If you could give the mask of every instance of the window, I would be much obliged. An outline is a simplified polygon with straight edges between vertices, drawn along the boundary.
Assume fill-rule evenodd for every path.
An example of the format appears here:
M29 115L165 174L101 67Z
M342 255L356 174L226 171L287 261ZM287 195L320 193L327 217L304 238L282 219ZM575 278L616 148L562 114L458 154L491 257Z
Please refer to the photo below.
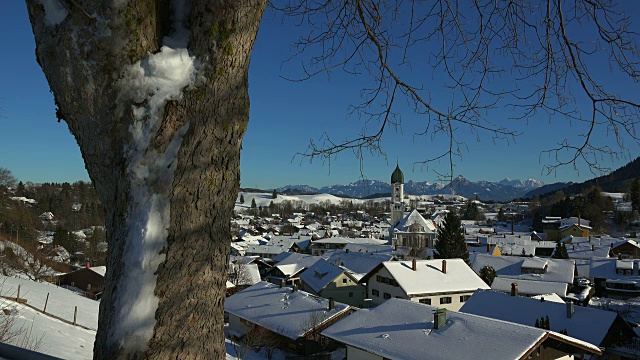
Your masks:
M383 296L385 300L386 299L390 299L391 297L391 295L390 294L385 292Z
M452 302L452 298L450 297L441 297L440 300L440 304L451 304Z
M460 302L463 303L461 302L465 302L472 296L468 295L462 295L464 296L460 296Z
M379 297L379 291L376 289L372 289L372 295L378 297Z
M431 299L429 298L425 298L423 299L419 299L419 302L423 304L431 305Z
M385 279L382 276L378 275L376 277L376 281L382 283L384 283L383 279Z
M342 279L342 284L347 284L347 279L345 278Z
M353 292L349 292L348 295L349 298L353 298Z

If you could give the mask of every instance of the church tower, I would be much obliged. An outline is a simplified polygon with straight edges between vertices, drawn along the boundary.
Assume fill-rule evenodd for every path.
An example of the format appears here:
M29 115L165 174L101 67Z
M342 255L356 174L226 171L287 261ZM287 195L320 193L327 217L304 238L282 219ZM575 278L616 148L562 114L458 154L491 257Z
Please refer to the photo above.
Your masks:
M404 212L404 176L398 164L391 176L392 195L391 204L391 222L392 228L400 220L404 217L403 210Z

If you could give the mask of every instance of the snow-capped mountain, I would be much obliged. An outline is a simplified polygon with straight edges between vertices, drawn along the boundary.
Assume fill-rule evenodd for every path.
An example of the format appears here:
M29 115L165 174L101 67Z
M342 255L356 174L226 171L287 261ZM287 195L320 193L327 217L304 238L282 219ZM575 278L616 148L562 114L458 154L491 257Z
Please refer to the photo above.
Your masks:
M504 179L498 182L480 181L473 182L460 175L449 184L439 183L407 181L404 188L405 194L420 195L449 194L454 193L469 198L477 197L483 200L490 200L505 201L524 196L524 194L545 184L535 179L521 180ZM333 185L317 188L305 185L288 185L277 189L278 192L285 192L288 188L309 193L324 193L342 196L361 198L377 194L391 194L391 183L375 180L360 180L346 185Z

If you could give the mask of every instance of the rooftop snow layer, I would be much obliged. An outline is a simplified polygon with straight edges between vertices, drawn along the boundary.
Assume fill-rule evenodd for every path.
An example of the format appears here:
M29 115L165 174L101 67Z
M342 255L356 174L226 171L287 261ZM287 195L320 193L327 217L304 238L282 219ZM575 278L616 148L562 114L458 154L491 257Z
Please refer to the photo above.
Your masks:
M225 311L294 340L304 335L312 328L315 321L310 321L317 316L321 316L320 324L348 311L351 307L343 303L335 302L334 309L329 310L329 300L315 296L300 290L293 292L291 288L285 287L281 288L275 285L265 282L260 282L227 298L225 302Z

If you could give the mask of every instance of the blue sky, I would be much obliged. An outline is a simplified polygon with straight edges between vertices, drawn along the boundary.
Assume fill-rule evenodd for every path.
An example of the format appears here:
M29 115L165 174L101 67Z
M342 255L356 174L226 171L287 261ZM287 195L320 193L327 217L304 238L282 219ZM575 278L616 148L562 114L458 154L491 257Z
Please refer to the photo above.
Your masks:
M320 161L310 164L306 159L294 158L295 153L305 151L310 139L317 140L325 131L340 139L358 133L363 125L359 119L347 116L348 106L358 102L363 83L360 78L335 72L330 77L322 76L303 82L292 82L282 79L283 75L299 75L299 60L284 64L291 53L291 45L297 31L294 26L268 14L263 21L253 53L250 74L251 113L249 127L244 139L241 166L241 186L269 189L289 184L305 184L316 186L347 183L358 180L361 175L359 162L352 154L344 153L331 160L331 166ZM34 42L24 2L8 0L0 14L0 39L4 48L0 61L0 166L10 169L19 180L36 182L88 180L80 152L65 123L58 123L55 118L53 99L43 74L35 59ZM456 160L455 175L462 175L471 180L499 180L506 177L523 179L534 178L550 183L558 181L582 181L594 176L582 166L577 173L572 167L561 168L555 175L543 176L542 165L549 162L540 152L551 147L565 136L575 137L582 129L561 119L539 116L513 126L524 135L509 144L485 138L478 142L475 136L462 132L468 145L461 159ZM408 110L403 112L403 127L397 131L392 130L384 135L382 145L387 157L365 156L363 174L368 179L388 180L398 160L407 180L432 181L437 179L436 171L442 173L449 169L446 161L424 168L412 165L441 151L446 144L445 140L411 136L419 127L421 119ZM618 82L616 90L638 94L638 85L607 77L606 82ZM631 158L611 159L604 157L602 163L614 169L627 163ZM492 113L496 121L505 121L511 114L506 110ZM627 141L627 146L633 158L640 154L638 144ZM601 133L596 140L603 144L611 143L610 134ZM630 15L640 19L640 11L629 5ZM451 99L443 98L434 100L445 103Z

